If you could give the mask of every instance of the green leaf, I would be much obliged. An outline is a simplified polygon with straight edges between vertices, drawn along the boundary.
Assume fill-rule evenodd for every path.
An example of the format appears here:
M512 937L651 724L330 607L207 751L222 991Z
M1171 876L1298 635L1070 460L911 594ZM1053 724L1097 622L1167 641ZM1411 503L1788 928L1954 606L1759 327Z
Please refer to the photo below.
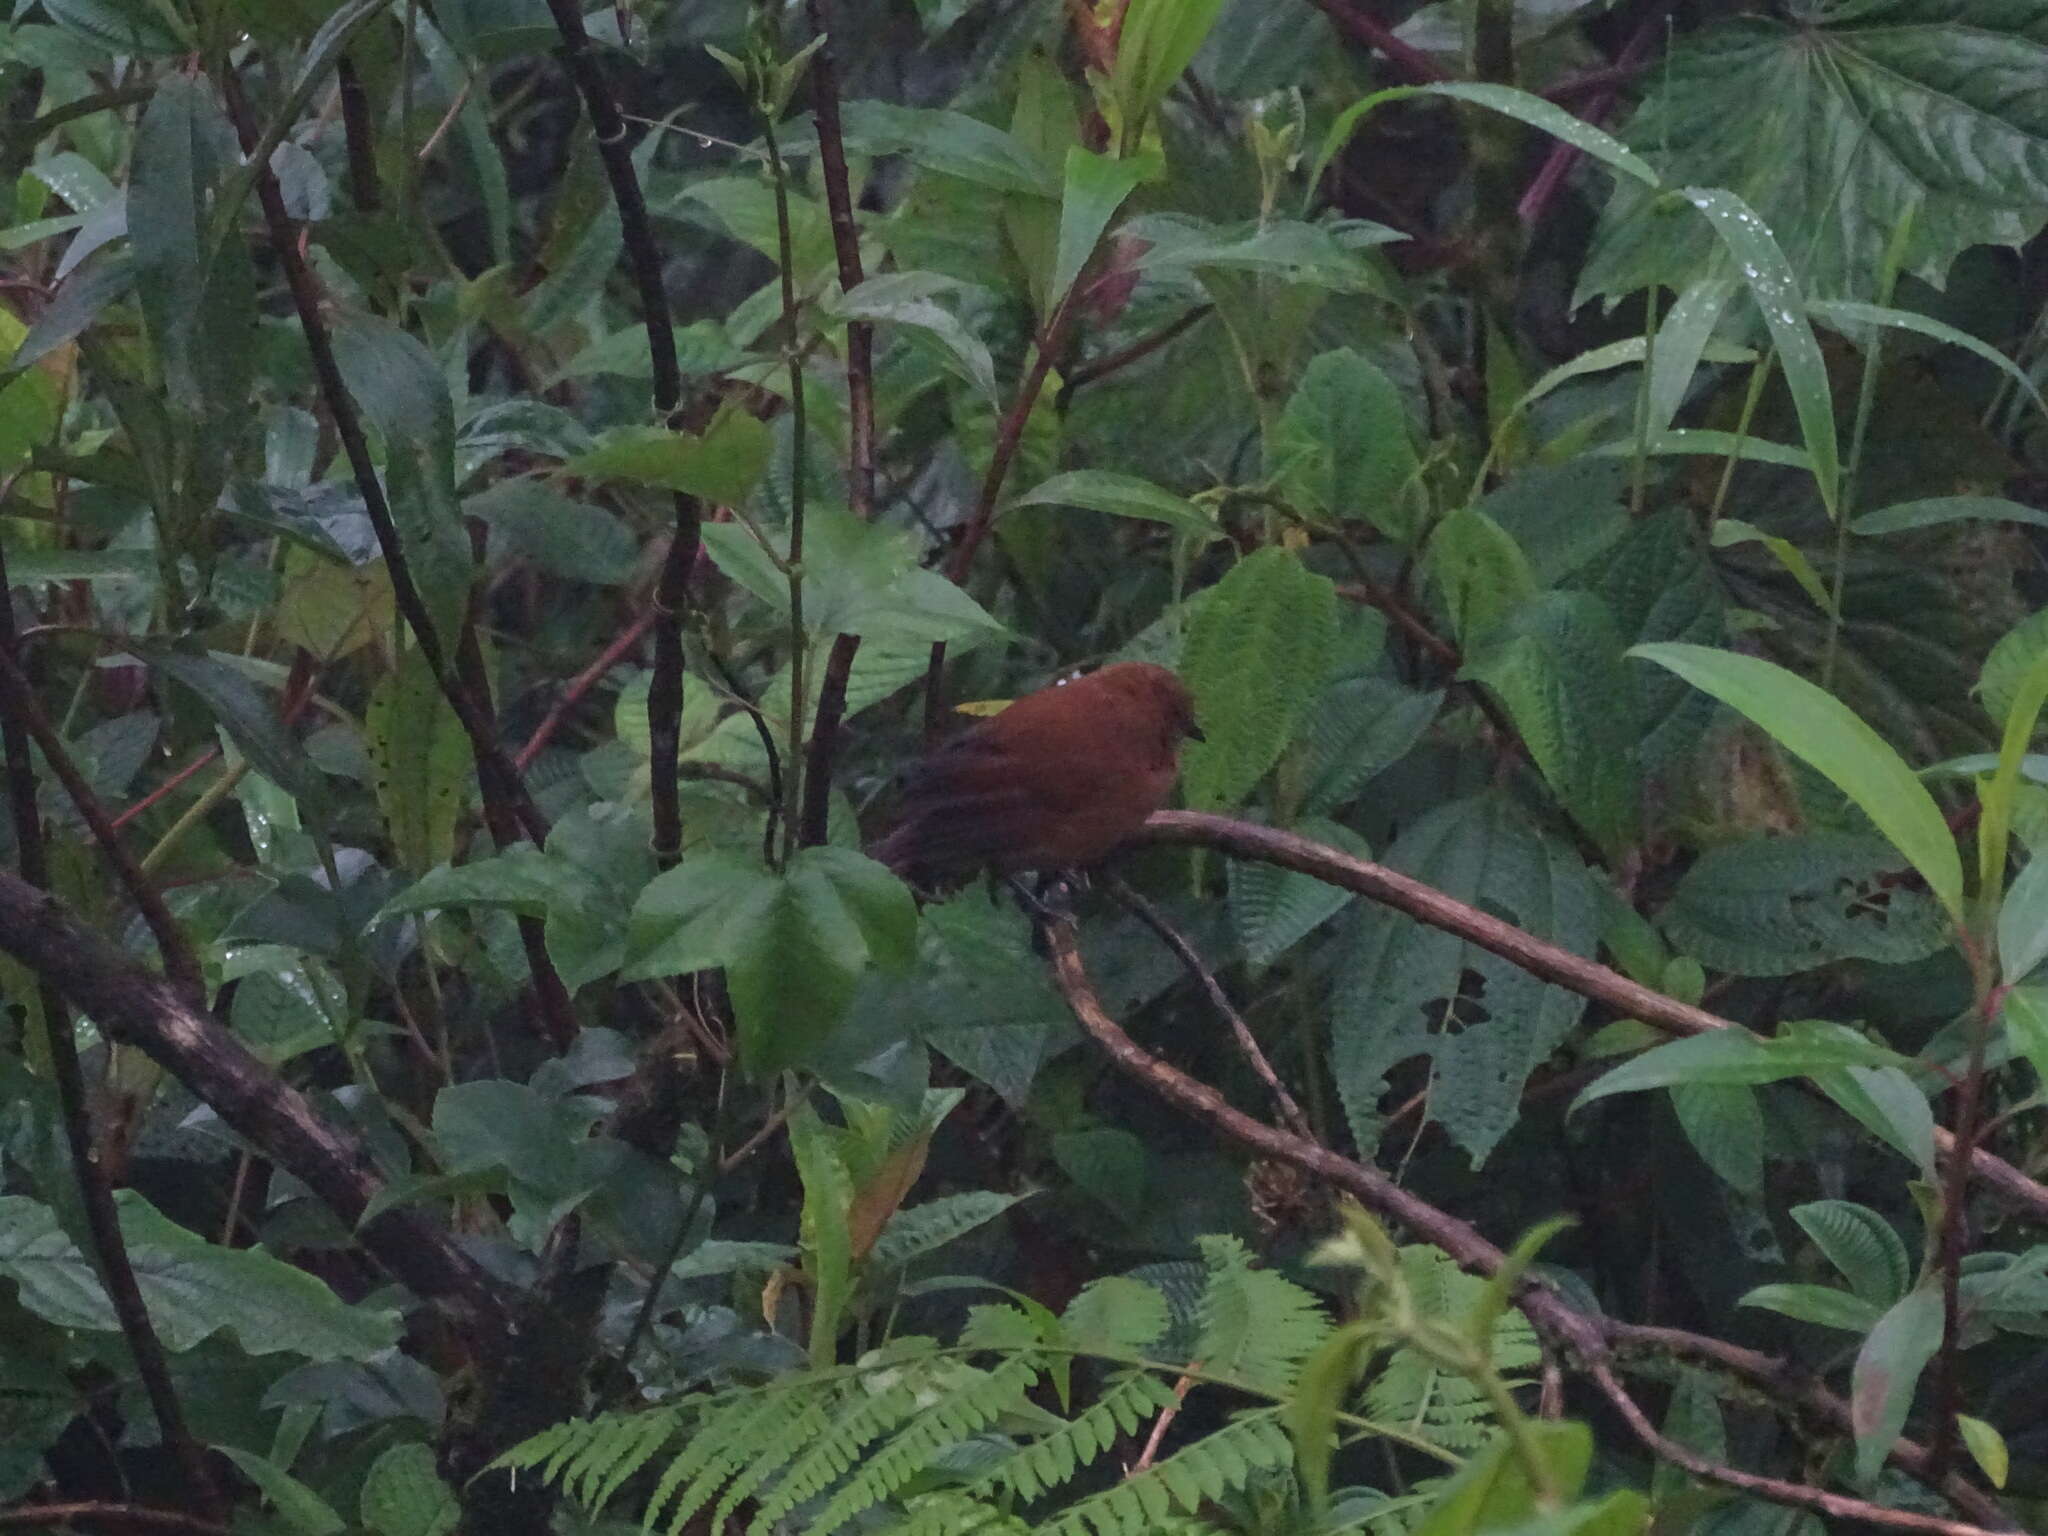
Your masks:
M625 480L683 492L718 505L744 504L767 466L771 439L770 427L747 412L729 408L702 437L651 426L621 428L602 434L596 447L564 463L563 474L595 480Z
M504 480L463 503L464 516L482 520L492 531L492 552L496 557L523 559L549 575L606 586L622 585L632 577L640 555L639 543L624 522L607 508L573 500L537 480Z
M1723 517L1715 523L1711 538L1714 548L1725 548L1748 542L1761 543L1823 614L1833 615L1835 611L1833 597L1804 552L1789 540L1769 534L1751 524L1739 519Z
M1774 344L1778 366L1785 377L1822 501L1832 519L1839 515L1841 469L1831 390L1822 353L1806 313L1806 301L1792 268L1772 231L1740 197L1720 187L1689 187L1677 194L1701 212L1713 226L1748 285Z
M709 850L688 854L679 865L652 880L634 905L628 941L629 960L621 975L627 981L694 972L725 964L738 952L746 929L759 923L779 889L778 879L752 859L729 851Z
M232 1330L244 1351L255 1356L289 1352L318 1361L366 1360L396 1344L400 1320L391 1308L345 1305L323 1282L259 1249L234 1249L211 1243L164 1217L138 1193L124 1189L115 1195L141 1293L167 1349L182 1354L220 1330ZM47 1206L21 1196L0 1196L0 1273L13 1282L22 1307L61 1327L112 1333L120 1325L101 1287L96 1265L75 1247Z
M1997 927L1998 951L2002 978L2008 985L2023 980L2048 957L2048 860L2037 856L2029 861L2008 888L1999 906Z
M1488 630L1460 675L1480 682L1501 701L1553 793L1583 829L1610 855L1617 855L1641 836L1640 788L1633 759L1639 732L1633 701L1633 675L1623 664L1622 641L1606 603L1591 593L1539 593Z
M1468 505L1455 510L1439 522L1427 546L1425 565L1440 590L1461 644L1470 651L1492 628L1535 594L1537 586L1527 558L1513 537L1483 511Z
M906 107L875 101L851 101L844 106L844 132L849 147L875 154L906 154L921 172L956 177L999 191L1054 198L1060 190L1047 166L1021 141L998 128L960 112Z
M1753 1086L1742 1084L1680 1083L1671 1086L1671 1102L1685 1135L1705 1163L1731 1187L1753 1198L1761 1197L1765 1135L1763 1116Z
M1859 1334L1867 1332L1882 1315L1882 1308L1846 1291L1820 1285L1779 1283L1754 1287L1738 1300L1737 1305L1768 1310L1800 1321Z
M506 911L525 916L544 916L556 908L570 909L595 903L601 898L596 878L564 858L521 842L495 855L470 860L459 866L432 869L388 902L379 914L381 918L428 911L470 907Z
M992 359L985 344L964 326L956 316L933 301L935 294L963 287L957 280L926 272L897 272L870 278L831 301L830 309L840 318L906 326L929 337L953 367L993 407L998 399Z
M807 1100L790 1116L787 1135L804 1194L799 1229L803 1268L813 1287L811 1356L814 1367L828 1367L834 1357L839 1321L847 1300L853 1265L848 1216L855 1194L852 1177L834 1145L833 1135Z
M2036 1073L2037 1090L2048 1089L2048 989L2037 985L2012 986L2005 994L2001 1012L2001 1021L2007 1038L2014 1050L2025 1057Z
M1850 1067L1839 1071L1813 1073L1813 1081L1832 1100L1867 1129L1912 1161L1930 1183L1936 1178L1934 1120L1926 1094L1905 1071L1895 1067Z
M1280 416L1271 438L1268 473L1276 473L1284 495L1304 512L1341 523L1363 518L1395 541L1408 544L1415 537L1417 508L1403 496L1419 470L1412 432L1402 395L1379 367L1357 351L1341 350L1322 354L1310 363Z
M1963 349L2005 374L2046 415L2048 407L2032 378L2013 360L1981 339L1936 319L1907 310L1845 300L1809 302L1808 313L1860 342L1870 326L1888 326Z
M1267 966L1355 899L1353 893L1309 875L1268 864L1232 859L1226 868L1229 907L1247 959L1252 966ZM1311 817L1292 828L1300 834L1365 859L1371 855L1364 839L1340 823Z
M1111 95L1123 119L1120 125L1126 144L1130 144L1202 47L1222 8L1223 0L1132 0L1123 13L1111 80Z
M1381 1136L1377 1105L1395 1065L1420 1056L1433 1068L1427 1114L1478 1164L1521 1117L1523 1085L1563 1041L1584 1012L1584 1000L1464 941L1371 902L1354 903L1337 952L1331 985L1330 1070L1360 1148L1375 1146ZM1592 955L1600 931L1593 884L1581 859L1542 836L1507 798L1487 795L1439 804L1406 827L1381 862L1460 901L1476 904L1572 953Z
M135 648L152 668L177 681L197 695L249 764L310 811L319 806L324 787L301 747L279 719L275 705L243 673L214 655L151 646Z
M1919 204L1903 267L1940 288L1957 253L1983 242L2019 245L2039 230L2048 201L2048 166L2039 149L2048 132L2048 102L2011 84L2048 77L2048 48L2030 11L1947 5L1938 0L1876 0L1792 14L1748 13L1715 22L1675 42L1646 82L1649 92L1629 123L1627 138L1670 183L1725 187L1744 200L1799 259L1803 283L1812 296L1857 299L1877 293L1898 211ZM1658 282L1677 290L1710 271L1733 277L1703 229L1660 215L1655 194L1624 182L1603 214L1578 295L1619 297Z
M1662 643L1635 647L1629 654L1656 662L1741 713L1826 777L1860 809L1919 872L1953 918L1962 916L1963 887L1961 860L1945 820L1926 788L1884 740L1837 699L1796 675L1762 659L1688 644Z
M1983 1420L1965 1414L1956 1414L1956 1422L1961 1438L1976 1462L1994 1488L2005 1489L2010 1469L2010 1454L2004 1438L1995 1427Z
M44 9L56 25L117 55L164 56L189 51L193 41L170 28L166 20L167 13L140 0L45 0Z
M376 1536L446 1536L458 1523L460 1509L456 1493L438 1474L433 1449L424 1443L410 1442L389 1446L374 1460L363 1480L359 1503L362 1524Z
M1294 1386L1284 1416L1295 1445L1297 1466L1308 1491L1311 1509L1320 1512L1327 1506L1330 1463L1336 1442L1336 1418L1349 1399L1361 1369L1374 1344L1377 1330L1368 1323L1352 1323L1337 1330L1304 1366Z
M1846 1067L1898 1066L1900 1058L1888 1049L1846 1035L1834 1038L1760 1037L1744 1029L1731 1027L1658 1045L1604 1075L1580 1093L1573 1110L1614 1094L1668 1087L1678 1084L1761 1084Z
M1393 284L1379 266L1363 257L1360 250L1406 239L1399 231L1358 219L1329 224L1281 220L1220 225L1182 214L1154 213L1132 218L1121 231L1148 245L1130 264L1134 271L1170 276L1192 273L1261 275L1315 289L1392 297Z
M1103 470L1078 470L1056 475L1009 502L1012 507L1039 505L1081 507L1111 515L1165 524L1180 533L1206 539L1218 536L1218 522L1212 513L1142 477Z
M1849 1201L1825 1200L1794 1206L1789 1213L1846 1280L1852 1292L1875 1309L1888 1308L1904 1296L1912 1279L1912 1267L1904 1244L1884 1217L1866 1207Z
M1893 1305L1872 1328L1859 1351L1852 1371L1851 1418L1856 1437L1856 1476L1866 1487L1877 1475L1905 1423L1921 1373L1940 1345L1944 1329L1942 1296L1937 1286L1920 1287Z
M1869 536L1939 525L1960 520L1979 520L2024 523L2048 527L2048 513L1999 497L1963 495L1922 499L1890 506L1858 516L1849 524L1853 533Z
M324 1499L282 1467L262 1456L230 1445L216 1445L216 1449L229 1459L260 1488L281 1522L297 1536L342 1536L348 1525Z
M1190 745L1183 754L1183 778L1189 803L1202 810L1237 804L1279 759L1293 737L1303 709L1319 692L1338 627L1337 598L1331 581L1307 570L1294 553L1270 546L1242 559L1211 591L1190 626L1180 666L1207 741Z
M1061 202L1061 216L1052 276L1047 302L1052 309L1064 302L1113 217L1139 183L1157 173L1160 164L1156 155L1139 155L1117 160L1074 145L1067 152Z
M417 645L402 652L395 669L374 688L364 714L364 742L375 776L375 793L400 868L419 876L454 857L456 827L468 798L474 765L467 736Z
M1326 134L1308 178L1308 185L1316 185L1333 158L1341 151L1365 117L1380 106L1415 96L1435 96L1468 102L1507 115L1551 135L1649 187L1661 185L1653 167L1618 140L1541 97L1503 85L1454 82L1386 89L1365 97L1340 113Z

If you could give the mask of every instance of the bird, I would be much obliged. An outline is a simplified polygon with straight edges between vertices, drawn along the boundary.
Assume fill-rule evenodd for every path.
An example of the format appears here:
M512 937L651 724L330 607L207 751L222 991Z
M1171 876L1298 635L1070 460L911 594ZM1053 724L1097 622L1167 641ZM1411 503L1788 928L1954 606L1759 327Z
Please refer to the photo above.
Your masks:
M986 870L1003 876L1084 869L1100 862L1168 800L1178 776L1180 747L1185 740L1203 741L1190 692L1175 672L1150 662L1123 662L1032 692L927 754L905 773L902 811L895 828L871 849L872 856L915 886Z

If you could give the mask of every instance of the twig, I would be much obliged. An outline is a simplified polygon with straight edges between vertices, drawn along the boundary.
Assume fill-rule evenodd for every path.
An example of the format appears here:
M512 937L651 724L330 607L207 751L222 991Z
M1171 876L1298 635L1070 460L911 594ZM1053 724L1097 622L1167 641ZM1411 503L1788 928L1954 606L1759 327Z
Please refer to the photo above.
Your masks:
M836 67L830 35L829 0L806 0L811 29L824 38L811 63L813 110L820 151L819 164L842 291L851 291L865 279L843 139ZM850 674L862 640L856 634L837 635L822 673L804 780L799 841L802 846L822 845L829 836L830 793ZM849 495L853 515L866 521L873 513L876 467L873 373L873 326L855 319L847 325L847 381L849 420Z
M9 654L0 653L0 700L10 721L25 730L41 751L47 765L69 796L125 891L150 930L159 951L167 978L196 1004L204 1000L205 990L199 959L154 886L125 847L106 812L39 705L33 690Z
M1055 357L1064 346L1084 284L1078 275L1038 334L1032 360L1009 407L999 423L989 463L974 508L947 563L946 574L956 585L964 584L975 556L995 517L1003 487ZM932 647L926 680L924 731L928 741L936 739L943 716L943 671L947 645L941 641Z
M1110 891L1172 950L1189 973L1204 988L1212 1004L1228 1024L1240 1052L1272 1095L1283 1120L1296 1134L1311 1142L1316 1140L1309 1121L1268 1060L1252 1030L1230 1000L1218 980L1186 937L1152 904L1119 876L1110 881Z
M1578 113L1582 121L1594 126L1601 124L1619 101L1621 90L1644 66L1657 37L1669 20L1669 1L1655 7L1632 34L1608 74L1612 77L1603 82ZM1518 215L1526 230L1536 227L1583 152L1561 140L1554 145L1518 205Z
M45 1046L94 1261L166 1445L171 1449L194 1505L211 1518L226 1512L207 1466L203 1448L192 1433L174 1384L164 1349L142 1298L107 1177L96 1159L87 1094L70 1015L56 986L45 976L37 976ZM25 882L47 891L50 879L26 719L17 708L0 715L0 744L4 744L9 805L15 836L17 866ZM0 551L0 652L15 677L18 640L4 554Z
M1289 832L1206 813L1165 810L1154 814L1140 831L1137 840L1154 844L1209 847L1236 857L1275 864L1361 894L1506 959L1520 969L1673 1035L1687 1036L1740 1027L1732 1021L1667 996L1457 900L1413 878ZM2013 1204L2048 1221L2048 1190L2010 1163L1977 1147L1968 1158L1973 1174ZM1956 1137L1938 1126L1935 1133L1937 1153L1945 1161L1956 1152Z
M215 1017L128 957L50 896L11 874L0 872L0 948L52 983L111 1040L137 1048L173 1075L263 1155L290 1172L349 1227L385 1187L368 1150L359 1140L324 1121L302 1094L260 1061ZM384 1211L358 1234L370 1255L417 1294L448 1306L478 1358L487 1359L502 1340L506 1320L494 1281L447 1232L411 1206Z
M558 55L584 103L620 219L622 244L632 269L650 349L653 405L667 424L682 404L683 378L663 275L663 260L648 215L623 118L597 64L584 23L580 0L547 0L561 43ZM679 492L673 500L674 530L656 592L654 666L648 697L652 843L658 861L667 868L680 856L682 839L679 785L676 776L684 672L683 615L701 541L702 503Z
M466 689L415 581L358 414L336 359L317 283L300 248L276 178L266 163L254 167L255 185L272 246L290 292L320 390L382 552L399 611L413 631L423 657L469 738L483 795L510 808L527 837L537 844L545 842L547 827L503 749L482 705ZM246 150L256 138L239 82L231 71L223 71L218 82L233 125Z
M638 644L655 622L656 613L651 610L639 616L606 647L599 657L571 680L514 759L514 764L522 773L527 770L585 696Z
M377 167L373 116L367 93L352 56L345 52L338 61L336 75L346 147L350 195L358 212L378 212L382 206L382 190Z
M1064 383L1063 392L1069 395L1129 367L1171 343L1214 312L1214 304L1204 303L1192 308L1168 324L1116 351L1077 367Z
M1411 84L1441 83L1453 77L1427 55L1397 37L1392 29L1353 0L1311 0L1314 5L1326 15L1339 31L1361 45L1381 52Z
M1955 1447L1957 1416L1962 1407L1958 1355L1962 1342L1961 1268L1968 1248L1967 1202L1970 1161L1981 1133L1986 1050L2001 1003L2001 993L1993 987L1978 952L1972 954L1979 973L1980 1002L1973 1010L1967 1066L1957 1092L1955 1155L1949 1159L1941 1185L1941 1218L1937 1246L1943 1309L1943 1331L1931 1374L1937 1414L1929 1451L1937 1469L1946 1470Z
M1444 1251L1460 1267L1483 1276L1499 1272L1505 1256L1466 1222L1399 1187L1380 1171L1237 1111L1216 1090L1142 1050L1108 1014L1085 971L1071 920L1049 920L1039 913L1037 925L1057 983L1077 1021L1117 1067L1159 1097L1263 1158L1286 1163L1356 1197L1363 1205ZM1513 1300L1534 1326L1595 1382L1646 1446L1702 1477L1777 1502L1840 1519L1945 1536L1975 1536L2016 1527L1996 1501L1958 1478L1941 1479L1937 1491L1983 1524L1970 1524L1884 1507L1816 1488L1746 1473L1682 1450L1675 1455L1613 1375L1609 1321L1580 1313L1554 1291L1526 1280ZM1890 1448L1890 1459L1913 1476L1926 1478L1929 1460L1923 1447L1901 1439Z
M1126 1479L1148 1468L1154 1463L1167 1431L1182 1408L1189 1392L1196 1383L1196 1376L1184 1373L1175 1384L1172 1401L1159 1412L1138 1458L1125 1474ZM1202 1361L1192 1362L1191 1370L1200 1370Z
M229 1526L199 1516L118 1501L84 1500L26 1505L0 1511L0 1529L26 1528L32 1530L53 1529L79 1521L103 1522L112 1529L127 1526L152 1526L193 1536L230 1536Z

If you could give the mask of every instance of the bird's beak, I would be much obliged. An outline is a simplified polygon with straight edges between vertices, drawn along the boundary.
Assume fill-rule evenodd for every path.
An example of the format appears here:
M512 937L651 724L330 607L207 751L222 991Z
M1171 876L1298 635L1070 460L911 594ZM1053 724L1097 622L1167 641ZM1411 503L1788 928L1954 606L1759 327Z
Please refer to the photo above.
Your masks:
M1199 743L1206 743L1206 737L1199 727L1191 722L1187 725L1185 733L1186 739Z

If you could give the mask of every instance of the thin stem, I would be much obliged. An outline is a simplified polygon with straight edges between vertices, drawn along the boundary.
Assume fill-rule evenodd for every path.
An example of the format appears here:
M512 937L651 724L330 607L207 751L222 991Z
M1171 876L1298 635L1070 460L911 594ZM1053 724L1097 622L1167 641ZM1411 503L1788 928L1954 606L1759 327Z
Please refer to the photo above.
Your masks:
M798 339L799 312L795 287L793 238L790 217L787 173L772 119L763 113L763 138L769 160L776 214L781 299L791 407L792 447L788 560L785 574L789 601L790 697L787 727L787 778L781 810L785 861L799 844L805 733L807 638L804 617L804 545L808 479L808 419L802 351Z
M71 1019L58 988L46 975L36 976L45 1048L95 1264L166 1445L172 1450L194 1505L211 1519L225 1513L206 1464L205 1452L192 1433L174 1386L165 1352L140 1293L111 1190L95 1151L90 1109ZM50 879L26 717L16 708L0 713L0 745L4 745L8 795L20 874L30 885L47 891ZM0 551L0 654L15 677L18 640L4 554Z

